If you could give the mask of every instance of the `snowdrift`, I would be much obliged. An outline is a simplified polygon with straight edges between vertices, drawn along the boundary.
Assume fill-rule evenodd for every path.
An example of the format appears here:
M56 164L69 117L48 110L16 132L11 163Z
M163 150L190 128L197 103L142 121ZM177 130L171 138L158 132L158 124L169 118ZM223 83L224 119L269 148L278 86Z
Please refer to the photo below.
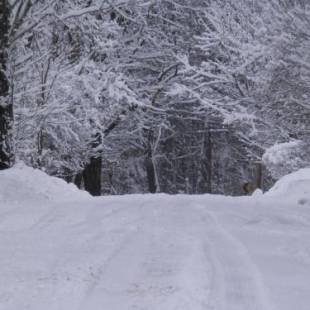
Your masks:
M64 180L54 177L49 176L40 170L31 168L22 163L18 163L13 168L2 171L0 171L0 204L4 202L21 202L37 200L38 201L46 200L55 202L60 201L81 200L90 197L90 195L84 191L79 190L75 185L66 183Z
M20 203L38 201L63 202L70 201L78 201L92 198L87 192L79 190L75 185L66 183L65 181L59 178L49 176L40 170L29 167L20 161L11 169L0 171L0 207L4 202L15 203ZM263 195L259 192L253 194L252 198L258 200L266 198L275 199L280 202L284 201L290 203L302 205L310 205L310 168L304 168L283 177L275 183L275 184L268 192Z
M300 205L306 205L306 204L310 206L310 168L304 168L283 177L275 183L275 185L263 196L282 199L290 203L297 203Z
M299 140L296 140L288 142L274 145L268 149L266 151L262 158L265 166L269 171L275 180L278 180L286 175L308 167L310 158L310 149L308 144L303 141Z

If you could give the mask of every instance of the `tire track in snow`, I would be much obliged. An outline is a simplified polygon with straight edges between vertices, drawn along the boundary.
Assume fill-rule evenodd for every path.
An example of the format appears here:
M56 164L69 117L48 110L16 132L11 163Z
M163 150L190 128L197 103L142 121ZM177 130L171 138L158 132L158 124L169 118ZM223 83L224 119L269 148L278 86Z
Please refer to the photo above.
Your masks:
M101 309L117 310L121 309L132 310L209 310L213 309L208 306L208 294L209 282L208 277L209 269L201 241L192 230L194 216L189 216L187 208L182 207L173 208L146 203L145 207L139 211L142 213L139 230L119 246L117 251L113 252L109 259L101 269L97 282L86 293L79 310L88 309L96 310Z
M206 250L213 266L214 273L213 278L213 286L211 296L214 300L218 300L213 304L218 304L213 309L220 310L273 310L262 277L254 263L252 261L245 247L220 225L216 217L213 212L205 210L202 214L202 220L207 228L206 235L207 241L206 246Z
M141 233L141 229L140 225L143 223L144 215L140 215L143 204L139 204L141 205L136 206L135 211L138 216L136 219L128 221L122 224L126 226L131 226L136 223L136 229L131 229L127 230L127 233L118 240L118 244L111 251L107 256L105 252L105 257L100 265L94 267L90 283L85 290L78 310L89 309L88 305L96 291L104 281L104 277L107 271L113 262L133 241L134 239L138 239L139 234ZM127 209L125 208L119 208L114 211L116 212L111 212L102 218L103 222L109 218L121 213ZM94 240L100 238L101 232L94 235ZM90 309L97 309L98 305L101 310L101 304L92 306L94 307ZM106 252L107 249L102 249ZM126 231L126 228L123 229Z

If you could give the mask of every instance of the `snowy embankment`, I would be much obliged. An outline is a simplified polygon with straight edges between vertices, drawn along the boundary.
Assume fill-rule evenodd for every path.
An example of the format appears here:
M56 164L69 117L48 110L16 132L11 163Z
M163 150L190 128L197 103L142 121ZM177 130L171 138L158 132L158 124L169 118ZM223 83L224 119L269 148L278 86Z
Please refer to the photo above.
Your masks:
M235 198L205 195L200 196L137 195L117 197L92 198L70 185L20 164L14 168L0 173L0 310L103 310L212 310L310 310L310 217L309 190L310 170L303 170L280 180L268 194L262 196Z
M306 168L292 173L281 178L264 196L272 199L276 199L278 198L283 202L287 204L294 205L298 204L299 205L307 205L310 209L310 168Z

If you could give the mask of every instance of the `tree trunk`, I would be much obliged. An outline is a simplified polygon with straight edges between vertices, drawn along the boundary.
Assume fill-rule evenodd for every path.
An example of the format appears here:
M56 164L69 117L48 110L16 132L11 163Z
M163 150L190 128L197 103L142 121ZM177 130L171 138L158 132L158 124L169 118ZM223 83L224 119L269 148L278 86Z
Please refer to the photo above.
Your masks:
M156 193L157 188L156 184L155 175L155 171L153 163L151 158L147 158L146 161L146 167L147 177L149 192L152 193Z
M84 173L80 172L74 177L74 184L80 189L81 189L83 178L83 174Z
M262 171L263 169L262 162L256 162L255 165L256 167L255 180L256 178L255 182L255 186L256 188L254 189L262 189L260 190L264 189L262 187Z
M147 154L145 161L147 177L148 186L150 194L151 193L156 193L157 189L156 174L154 164L152 158L152 152L150 146L148 151Z
M101 156L99 157L92 157L83 172L83 177L85 190L89 192L91 195L96 196L100 196L101 194L101 178L102 160Z
M101 152L100 148L102 143L102 136L100 132L98 132L94 134L92 144L91 142L91 147L93 151L94 155L91 157L89 162L84 169L83 174L84 187L86 191L88 191L91 195L96 196L100 196L101 194L101 183L102 165L102 161Z
M6 169L12 166L14 160L12 142L13 111L13 106L11 101L10 103L8 97L9 93L9 83L6 74L7 65L8 57L7 52L8 44L9 22L9 4L7 0L0 0L0 170Z
M207 177L208 181L207 188L207 193L212 193L212 181L213 173L212 169L213 159L213 146L211 129L209 128L207 135L207 160L208 164Z

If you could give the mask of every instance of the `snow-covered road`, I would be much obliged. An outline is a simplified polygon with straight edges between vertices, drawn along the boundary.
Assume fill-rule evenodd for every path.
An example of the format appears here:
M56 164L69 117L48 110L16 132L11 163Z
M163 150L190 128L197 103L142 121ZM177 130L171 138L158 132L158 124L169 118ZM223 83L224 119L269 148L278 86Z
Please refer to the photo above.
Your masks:
M41 203L10 204L0 206L0 310L201 310L310 310L310 208L305 206L296 207L274 206L271 201L259 202L252 198L228 198L216 196L196 196L135 195L111 198L83 199L78 203Z

